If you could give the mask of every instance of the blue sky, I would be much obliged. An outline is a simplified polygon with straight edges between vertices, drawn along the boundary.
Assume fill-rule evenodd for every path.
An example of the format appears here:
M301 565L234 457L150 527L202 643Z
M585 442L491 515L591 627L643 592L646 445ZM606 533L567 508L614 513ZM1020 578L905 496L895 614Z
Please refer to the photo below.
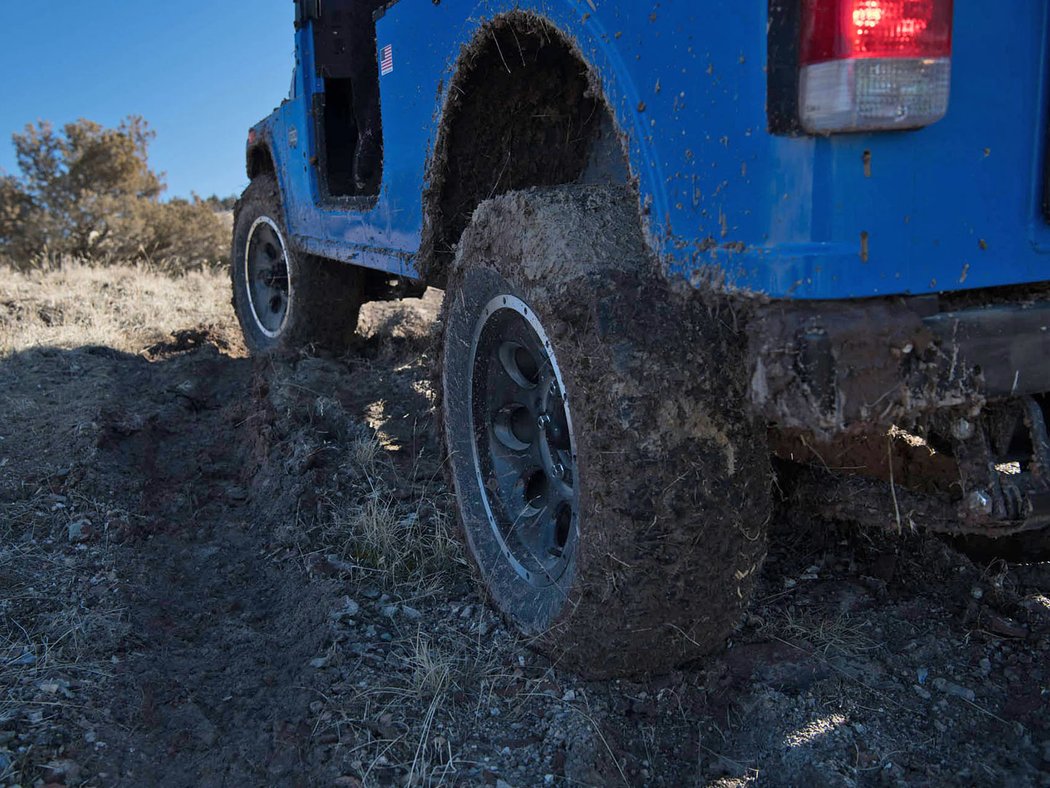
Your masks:
M41 118L59 125L82 116L111 127L131 113L144 116L157 134L151 150L151 166L166 173L169 196L237 194L246 184L242 154L248 128L266 115L288 94L293 63L293 0L0 0L0 159L0 171L16 172L10 134Z

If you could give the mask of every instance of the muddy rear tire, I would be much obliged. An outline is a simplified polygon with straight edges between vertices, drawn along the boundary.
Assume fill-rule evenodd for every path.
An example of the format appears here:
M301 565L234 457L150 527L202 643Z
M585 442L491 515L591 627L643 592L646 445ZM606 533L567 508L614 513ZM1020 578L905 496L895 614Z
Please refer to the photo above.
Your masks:
M567 187L506 195L481 205L460 243L446 293L443 321L440 409L459 512L469 550L492 601L516 627L563 664L594 677L662 671L720 647L744 611L765 552L765 528L770 508L770 469L764 429L745 409L742 343L731 327L734 319L693 293L672 289L649 260L632 198L620 190Z
M239 201L236 209L231 258L233 304L249 350L257 354L278 351L294 351L306 348L343 352L354 338L363 297L363 271L357 267L301 253L292 247L285 227L278 184L272 174L264 174L253 179Z

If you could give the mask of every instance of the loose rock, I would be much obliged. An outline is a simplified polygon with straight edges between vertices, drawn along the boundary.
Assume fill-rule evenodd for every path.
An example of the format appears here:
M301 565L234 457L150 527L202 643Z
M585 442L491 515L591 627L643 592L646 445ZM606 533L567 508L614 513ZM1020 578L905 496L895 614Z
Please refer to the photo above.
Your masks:
M82 543L91 539L93 535L92 523L88 519L80 519L69 524L67 528L68 537L68 541L72 543Z

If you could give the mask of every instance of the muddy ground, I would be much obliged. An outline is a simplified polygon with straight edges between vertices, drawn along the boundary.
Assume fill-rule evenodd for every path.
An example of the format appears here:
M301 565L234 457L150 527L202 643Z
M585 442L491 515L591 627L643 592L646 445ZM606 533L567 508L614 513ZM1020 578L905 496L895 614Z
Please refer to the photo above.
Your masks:
M229 312L225 277L206 273L171 281L141 270L76 268L28 276L4 272L0 290L0 784L109 786L372 785L1050 785L1050 566L971 561L934 537L834 527L797 511L778 515L768 564L750 614L722 653L644 681L585 682L551 664L504 627L478 594L458 544L430 414L429 335L439 298L367 307L359 345L347 357L250 361Z

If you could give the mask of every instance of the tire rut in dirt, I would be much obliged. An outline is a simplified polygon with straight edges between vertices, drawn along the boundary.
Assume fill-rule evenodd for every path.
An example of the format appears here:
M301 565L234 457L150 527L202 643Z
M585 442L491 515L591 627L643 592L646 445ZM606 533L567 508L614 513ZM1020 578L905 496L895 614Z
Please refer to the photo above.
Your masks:
M104 753L97 767L116 785L195 785L258 784L288 781L301 772L301 752L310 732L301 729L312 700L310 661L321 648L325 631L322 593L295 572L278 568L266 559L266 527L253 530L243 485L248 450L238 428L250 416L251 362L227 358L210 348L142 367L125 378L118 401L135 403L135 413L114 414L101 442L96 470L137 491L145 521L133 528L123 561L124 599L132 635L117 671L117 689L111 709L114 725L132 732L123 734L128 746Z
M765 551L764 528L769 515L769 464L763 429L745 412L740 340L731 327L734 316L714 301L672 289L654 269L644 249L637 214L628 195L601 189L568 188L511 194L483 205L463 239L446 298L444 325L442 413L460 514L478 566L495 604L526 633L536 635L543 648L583 673L596 676L663 670L719 647L743 612ZM579 459L580 535L574 570L539 589L515 572L488 522L482 486L473 463L475 432L469 407L473 336L486 304L503 294L518 297L534 310L549 336L566 383Z

